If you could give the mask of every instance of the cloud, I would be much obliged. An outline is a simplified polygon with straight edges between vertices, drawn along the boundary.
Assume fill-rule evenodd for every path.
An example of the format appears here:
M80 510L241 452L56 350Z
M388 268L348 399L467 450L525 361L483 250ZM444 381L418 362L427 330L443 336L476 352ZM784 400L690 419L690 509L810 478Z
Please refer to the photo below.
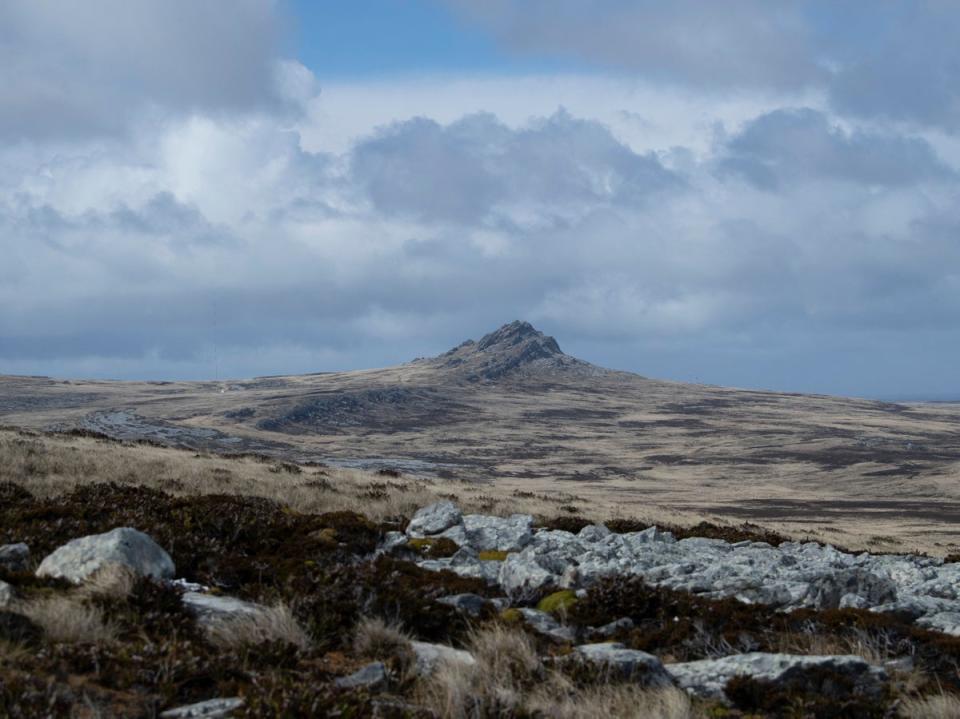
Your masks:
M138 118L156 113L229 112L280 107L297 92L296 69L279 62L281 19L272 0L238 0L226 5L186 0L95 0L79 3L45 0L11 0L0 5L0 137L8 140L73 138L123 132Z
M811 52L810 30L798 3L770 3L763 0L731 0L723 3L677 0L667 3L650 0L601 0L585 4L576 0L535 0L526 3L515 0L448 0L448 4L462 12L464 16L489 28L511 49L557 56L573 56L595 64L638 72L649 78L667 82L682 81L710 91L738 87L798 89L822 80L825 70Z
M720 167L724 171L740 175L758 187L774 190L788 182L833 180L859 184L865 187L882 186L904 186L927 181L944 181L956 179L955 173L941 162L925 139L884 132L857 130L849 132L832 122L825 113L808 108L777 110L754 119L733 137L727 140Z
M814 91L826 97L834 111L861 119L889 120L954 132L960 131L960 92L955 81L960 53L955 39L960 31L960 6L950 0L919 0L910 3L820 0L702 2L698 0L598 0L588 3L566 0L445 0L468 20L486 27L506 47L515 51L582 61L592 66L713 95L738 91L778 94Z
M492 213L521 222L541 219L542 215L568 216L585 212L589 207L621 204L640 205L652 194L680 183L652 154L639 155L617 140L603 124L573 117L563 109L550 116L515 130L510 129L491 114L470 115L445 126L423 117L396 123L358 144L352 152L352 179L359 184L378 210L424 219L467 223L494 220Z

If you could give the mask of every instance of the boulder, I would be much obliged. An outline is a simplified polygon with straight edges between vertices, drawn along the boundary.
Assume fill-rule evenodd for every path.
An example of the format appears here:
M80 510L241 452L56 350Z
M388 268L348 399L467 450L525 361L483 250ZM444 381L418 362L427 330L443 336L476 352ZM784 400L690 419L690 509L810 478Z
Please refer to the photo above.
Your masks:
M407 535L413 537L420 537L438 534L462 522L462 515L459 509L452 501L441 501L419 509L411 520L406 530Z
M624 617L599 627L590 627L588 631L591 637L610 637L621 631L628 631L634 628L634 622L628 617Z
M646 687L665 687L673 685L673 681L658 658L645 652L629 649L619 643L610 642L589 644L577 646L571 656L574 660L592 664L601 670L605 679L628 680Z
M160 714L161 719L217 719L230 716L232 712L243 706L244 700L238 696L230 698L218 698L179 707L165 711Z
M412 641L411 645L416 657L416 670L419 675L424 676L431 674L443 662L461 663L467 665L474 665L477 661L469 652L444 645L416 641Z
M174 576L175 566L169 555L147 535L133 528L118 528L102 534L87 536L73 540L55 550L42 561L36 572L37 577L63 578L76 584L80 584L104 566L110 564L119 564L138 574L158 579L169 579Z
M790 685L798 690L821 691L815 675L825 672L841 675L851 682L855 692L872 695L880 691L887 677L885 670L870 665L862 657L850 655L830 656L817 656L773 654L755 652L712 659L665 665L666 670L680 687L695 695L705 698L723 700L727 699L724 690L728 681L736 676L771 682L777 685ZM811 682L805 681L808 675Z
M28 545L24 543L17 543L0 546L0 568L4 569L11 572L24 572L29 570L29 559L30 553Z
M507 518L478 515L467 515L463 517L462 524L455 525L444 531L442 536L446 536L462 546L468 546L477 552L490 551L515 552L530 544L533 538L533 517L529 515L515 514Z
M365 666L359 670L348 676L339 678L335 680L335 684L338 688L345 689L352 689L363 688L371 690L381 689L386 686L388 679L385 665L381 662L374 662Z
M503 590L509 595L514 597L534 594L544 587L555 582L556 575L540 565L535 554L530 554L526 551L508 556L498 569L498 582Z
M897 596L897 587L890 579L859 568L850 568L822 575L811 582L810 599L813 606L822 609L836 609L842 604L859 608L868 607L895 601Z

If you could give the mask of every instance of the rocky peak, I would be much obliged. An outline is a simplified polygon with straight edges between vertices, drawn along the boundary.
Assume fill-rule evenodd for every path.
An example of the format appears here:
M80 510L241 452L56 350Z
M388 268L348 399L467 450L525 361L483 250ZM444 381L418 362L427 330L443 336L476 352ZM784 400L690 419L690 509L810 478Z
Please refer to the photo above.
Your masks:
M483 337L478 341L469 340L435 359L443 368L454 368L471 380L497 380L510 375L522 375L541 374L561 370L584 369L592 366L564 354L555 339L542 333L527 322L518 320L505 325Z

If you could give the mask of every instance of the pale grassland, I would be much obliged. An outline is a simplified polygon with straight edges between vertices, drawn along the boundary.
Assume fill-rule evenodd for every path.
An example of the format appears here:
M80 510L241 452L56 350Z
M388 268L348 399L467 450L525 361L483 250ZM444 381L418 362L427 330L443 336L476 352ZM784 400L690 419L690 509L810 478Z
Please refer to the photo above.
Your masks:
M264 609L254 614L240 614L211 622L206 628L207 635L213 644L221 647L254 646L267 642L277 641L293 645L303 650L309 649L311 643L308 634L297 620L287 605L281 603Z
M92 482L113 482L150 487L176 495L225 494L264 497L308 514L344 510L358 511L375 520L411 515L416 509L442 499L455 500L463 510L498 515L527 512L543 519L563 515L565 506L578 505L587 515L601 520L619 515L612 508L600 507L596 514L580 495L561 492L535 492L509 489L488 483L428 478L413 476L387 477L364 471L326 467L300 466L254 457L228 457L142 444L113 442L108 440L15 430L0 430L0 481L15 481L37 496L55 496ZM648 520L674 522L700 518L675 513Z
M942 694L919 698L906 698L900 706L900 716L904 719L957 719L960 715L960 699L956 695L946 694Z

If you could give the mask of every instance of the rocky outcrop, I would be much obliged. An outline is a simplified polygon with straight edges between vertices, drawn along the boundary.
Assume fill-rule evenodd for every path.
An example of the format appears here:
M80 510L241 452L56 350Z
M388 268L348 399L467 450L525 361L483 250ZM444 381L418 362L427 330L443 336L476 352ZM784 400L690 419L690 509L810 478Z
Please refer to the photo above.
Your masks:
M649 584L687 591L708 598L733 597L745 603L761 603L785 610L800 608L831 609L848 607L910 614L922 624L960 637L960 564L926 556L853 554L815 543L785 542L776 547L763 542L747 541L729 543L719 539L693 538L678 540L671 534L652 527L640 532L617 534L600 525L586 527L578 533L543 529L534 531L532 518L521 514L503 518L468 515L456 520L456 507L446 504L442 509L443 522L434 522L431 527L447 526L436 533L455 540L462 548L450 558L421 561L419 565L432 570L448 569L466 577L481 577L518 601L554 586L580 590L607 576L640 576ZM434 505L430 516L439 515L439 509ZM495 546L506 554L489 553Z
M812 656L758 653L751 653L718 658L666 665L666 670L679 686L700 697L712 699L726 699L725 688L728 682L735 677L745 677L808 692L822 690L824 675L841 676L849 686L848 691L861 694L874 695L881 691L887 676L883 669L871 665L859 656Z
M453 502L445 501L432 504L422 508L416 512L407 527L406 534L411 537L423 537L438 534L462 522L462 515L459 509Z
M28 545L24 543L18 543L0 546L0 568L13 572L23 572L28 571L30 553Z
M147 535L132 528L121 527L102 534L83 537L71 541L57 549L42 561L36 573L38 577L62 578L77 584L81 583L103 567L110 564L120 564L137 574L158 579L169 579L174 576L175 566L169 555Z

